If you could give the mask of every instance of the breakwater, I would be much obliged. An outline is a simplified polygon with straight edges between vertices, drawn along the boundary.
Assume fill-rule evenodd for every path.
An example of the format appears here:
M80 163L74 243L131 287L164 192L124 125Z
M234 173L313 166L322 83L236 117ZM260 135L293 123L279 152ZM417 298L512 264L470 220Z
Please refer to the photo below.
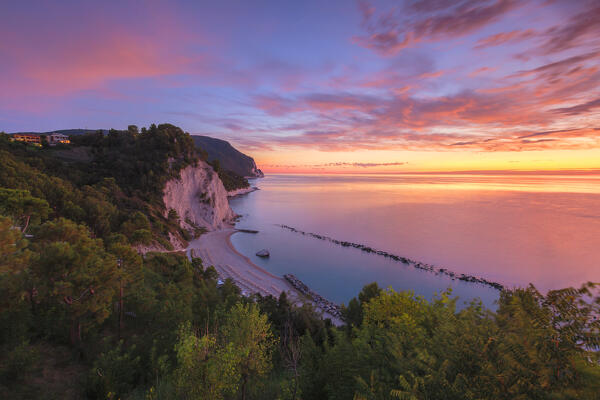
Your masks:
M345 247L350 247L358 249L364 252L371 253L394 260L421 270L448 276L452 279L457 279L462 281L486 285L498 290L505 290L504 285L483 278L470 275L456 273L446 268L439 268L432 265L389 253L389 252L378 250L362 244L345 241L341 241L327 236L309 232L307 232L285 225L278 224L277 226L305 236L309 236L320 240L327 241Z
M291 285L301 293L305 295L311 299L316 305L324 311L337 318L341 318L341 313L340 306L324 298L317 293L311 290L308 286L298 279L295 275L291 274L285 274L284 277Z

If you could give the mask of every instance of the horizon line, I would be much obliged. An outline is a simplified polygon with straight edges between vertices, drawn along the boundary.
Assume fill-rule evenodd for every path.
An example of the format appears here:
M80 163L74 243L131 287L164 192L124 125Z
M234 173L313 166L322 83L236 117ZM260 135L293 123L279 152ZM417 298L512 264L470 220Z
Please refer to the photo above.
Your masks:
M594 175L600 175L600 168L592 168L590 169L565 169L543 170L520 170L512 169L500 170L496 169L492 170L477 170L423 171L380 171L378 172L364 171L275 171L271 172L262 170L267 175L269 174L274 175L280 174L295 175L454 175L452 174L461 175L577 175L581 176Z

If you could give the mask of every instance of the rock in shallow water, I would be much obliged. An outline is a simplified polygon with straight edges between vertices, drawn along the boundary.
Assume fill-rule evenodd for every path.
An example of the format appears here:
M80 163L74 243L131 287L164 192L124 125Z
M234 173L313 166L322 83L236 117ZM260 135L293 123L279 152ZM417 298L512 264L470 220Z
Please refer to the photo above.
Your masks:
M269 257L270 255L269 251L265 249L262 249L256 253L257 256L262 257Z

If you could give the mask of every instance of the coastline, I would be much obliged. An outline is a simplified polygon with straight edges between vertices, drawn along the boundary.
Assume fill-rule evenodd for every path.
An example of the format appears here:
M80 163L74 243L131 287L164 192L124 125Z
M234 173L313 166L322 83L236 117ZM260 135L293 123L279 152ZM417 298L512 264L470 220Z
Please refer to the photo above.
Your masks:
M259 190L259 188L254 186L250 186L250 187L239 189L234 190L227 193L227 197L229 198L243 195Z
M284 279L273 274L267 271L261 267L252 262L249 258L238 251L236 250L231 241L231 236L234 234L240 232L236 229L235 229L226 236L226 242L231 251L238 255L240 257L244 259L248 264L252 266L256 269L260 271L260 272L279 280L285 281Z
M314 299L309 297L290 284L290 282L282 277L277 276L269 272L252 262L249 258L237 251L230 240L231 236L239 231L232 227L208 232L193 240L192 240L186 250L188 257L196 256L202 258L205 267L212 265L217 271L221 279L231 278L246 297L256 293L266 297L270 295L276 298L285 291L290 302L298 304L311 303L315 309L322 314L324 318L330 318L333 323L338 326L343 324L340 318L327 311L324 307L316 303Z

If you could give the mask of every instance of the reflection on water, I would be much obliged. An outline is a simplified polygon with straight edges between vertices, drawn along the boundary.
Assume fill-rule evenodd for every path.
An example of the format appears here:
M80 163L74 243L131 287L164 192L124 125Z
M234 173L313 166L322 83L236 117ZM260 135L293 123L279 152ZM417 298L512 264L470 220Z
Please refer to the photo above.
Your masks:
M346 302L366 283L373 281L399 289L410 289L427 297L448 287L464 299L480 296L488 306L498 296L496 291L409 269L397 263L352 249L340 248L285 232L274 224L283 224L345 240L360 243L462 273L480 276L511 286L533 283L542 290L578 285L589 280L600 281L600 176L422 175L272 175L254 182L263 190L230 200L233 209L244 217L237 226L262 231L257 235L237 234L232 237L235 246L258 264L279 274L292 272L318 291L336 301ZM265 261L254 256L255 251L264 247L271 248L271 258Z

